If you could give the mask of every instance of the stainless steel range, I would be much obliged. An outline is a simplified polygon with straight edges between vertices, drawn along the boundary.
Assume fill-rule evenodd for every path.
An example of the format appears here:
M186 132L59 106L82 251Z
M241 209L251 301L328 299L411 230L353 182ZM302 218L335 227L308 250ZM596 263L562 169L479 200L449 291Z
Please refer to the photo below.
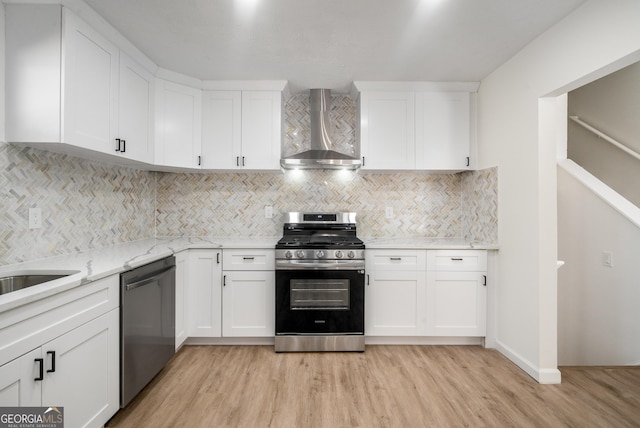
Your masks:
M356 235L356 213L306 213L293 212L286 214L282 237L276 245L276 327L275 352L338 351L364 351L364 293L365 287L364 274L364 244Z

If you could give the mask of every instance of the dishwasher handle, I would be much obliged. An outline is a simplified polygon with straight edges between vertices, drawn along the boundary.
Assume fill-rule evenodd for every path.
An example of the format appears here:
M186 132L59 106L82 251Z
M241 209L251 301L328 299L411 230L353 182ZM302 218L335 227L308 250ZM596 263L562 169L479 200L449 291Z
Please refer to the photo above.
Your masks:
M171 271L173 271L177 268L174 265L164 270L157 272L152 276L148 278L128 284L127 283L125 287L125 291L130 291L137 288L156 282L162 276Z

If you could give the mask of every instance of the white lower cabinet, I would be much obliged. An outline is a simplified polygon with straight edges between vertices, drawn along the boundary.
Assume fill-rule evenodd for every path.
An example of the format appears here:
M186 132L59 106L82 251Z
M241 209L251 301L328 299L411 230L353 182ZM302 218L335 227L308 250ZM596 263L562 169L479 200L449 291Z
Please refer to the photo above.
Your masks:
M186 301L186 287L188 279L187 275L188 271L188 251L183 251L175 254L176 263L175 280L175 349L177 350L184 342L187 338L189 325L188 325Z
M185 311L189 327L187 336L205 338L236 337L273 337L275 333L275 280L274 249L231 249L227 250L193 249L189 250L188 271L186 275L186 287L187 303Z
M275 333L275 273L274 250L258 249L233 249L223 251L223 289L222 294L223 322L223 337L273 337Z
M366 251L367 283L365 293L365 332L366 336L459 337L482 337L486 335L486 293L487 273L486 250L389 250L377 249Z
M0 366L0 407L13 406L33 406L64 407L64 421L66 426L102 426L119 410L119 316L118 299L119 279L116 275L9 311L0 326L0 334L3 344L0 348L0 362L5 362L7 357L12 359ZM24 349L37 342L42 343L35 348Z
M223 282L223 337L265 337L274 336L275 332L275 275L273 271L225 271Z
M222 305L221 288L221 275L222 269L221 250L194 249L189 251L188 270L188 286L186 291L188 302L188 314L189 336L196 337L220 337L222 332L222 322L221 309Z
M48 343L42 349L47 371L53 368L53 352L55 352L55 372L45 374L45 378L42 382L42 406L64 406L65 414L65 426L101 426L119 409L119 310L116 309Z
M486 296L487 272L486 251L478 250L428 250L427 271L427 336L458 336L481 337L486 335Z
M426 297L425 252L417 250L367 250L366 254L367 272L365 296L365 331L367 336L420 336L426 334Z

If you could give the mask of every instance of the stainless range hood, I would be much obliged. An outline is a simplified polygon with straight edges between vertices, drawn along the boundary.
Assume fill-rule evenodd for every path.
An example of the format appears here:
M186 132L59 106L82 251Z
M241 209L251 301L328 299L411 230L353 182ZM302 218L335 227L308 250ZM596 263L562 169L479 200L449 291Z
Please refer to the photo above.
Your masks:
M306 151L281 159L281 166L286 169L349 169L353 170L357 169L361 166L361 162L360 158L347 155L334 150L330 135L330 125L329 116L331 95L331 91L327 89L311 89L310 94L310 150Z

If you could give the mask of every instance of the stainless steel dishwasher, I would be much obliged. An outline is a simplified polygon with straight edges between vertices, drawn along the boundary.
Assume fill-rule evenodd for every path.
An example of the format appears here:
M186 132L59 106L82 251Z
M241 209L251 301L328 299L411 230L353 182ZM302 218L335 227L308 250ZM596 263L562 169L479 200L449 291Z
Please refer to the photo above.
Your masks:
M121 378L120 405L122 409L159 373L175 353L175 257L171 256L121 274L120 317L120 374Z

